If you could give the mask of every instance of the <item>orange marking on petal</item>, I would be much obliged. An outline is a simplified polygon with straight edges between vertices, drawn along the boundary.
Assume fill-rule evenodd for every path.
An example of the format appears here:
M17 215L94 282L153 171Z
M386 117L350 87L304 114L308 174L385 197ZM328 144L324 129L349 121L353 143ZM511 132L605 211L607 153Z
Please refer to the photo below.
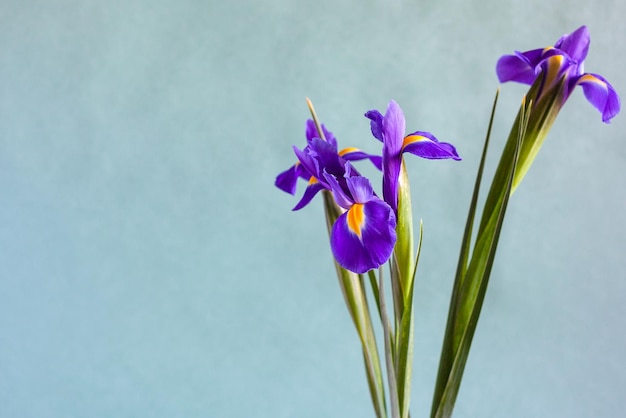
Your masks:
M349 153L361 151L357 148L351 147L343 149L337 153L340 156L344 156L344 155Z
M317 178L316 178L313 176L311 176L308 182L309 185L314 184L318 182Z
M562 67L565 57L562 55L554 55L554 56L547 58L547 65L546 82L550 85L554 81L555 81Z
M404 148L408 145L416 142L429 141L430 141L430 139L424 136L420 135L410 135L405 137L403 143L402 148Z
M606 87L606 83L591 74L584 74L584 75L580 77L577 83L586 82L590 82L598 84L604 87Z
M347 224L349 229L361 239L361 232L365 219L364 208L364 204L355 203L348 211L347 214Z

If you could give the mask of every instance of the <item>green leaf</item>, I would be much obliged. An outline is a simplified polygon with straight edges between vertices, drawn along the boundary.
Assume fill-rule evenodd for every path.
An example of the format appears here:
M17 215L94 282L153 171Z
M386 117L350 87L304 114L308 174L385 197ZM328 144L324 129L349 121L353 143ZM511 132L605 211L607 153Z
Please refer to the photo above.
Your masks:
M386 417L386 405L383 376L370 312L368 306L364 284L361 276L343 268L334 260L339 283L349 312L361 341L368 384L374 408L378 418ZM329 233L337 217L341 214L341 210L335 203L331 194L327 191L323 191L323 195L327 226Z
M478 198L492 127L499 94L499 88L495 95L487 132L470 205L460 252L451 299L439 366L438 374L434 392L431 416L433 416L440 403L447 383L454 359L455 353L453 342L458 295L466 272L471 243L473 224L475 217Z
M349 312L361 341L368 386L374 409L378 418L387 418L387 413L383 377L373 326L366 297L366 293L361 276L343 268L333 259L341 290ZM341 209L335 202L330 192L323 191L324 208L327 230L330 235L333 224L342 213ZM307 103L319 135L322 139L326 139L311 101L307 97Z
M410 273L411 277L407 291L407 298L404 311L397 334L396 374L397 378L398 394L401 416L403 418L409 417L412 374L413 353L414 343L414 326L413 305L414 283L421 249L423 232L423 225L420 220L419 236L417 253L414 259L415 261Z

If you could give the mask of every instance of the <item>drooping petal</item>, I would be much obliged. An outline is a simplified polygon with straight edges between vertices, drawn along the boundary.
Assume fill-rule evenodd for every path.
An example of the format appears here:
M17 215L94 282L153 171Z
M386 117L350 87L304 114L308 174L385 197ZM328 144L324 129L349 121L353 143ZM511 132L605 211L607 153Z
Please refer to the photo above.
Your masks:
M604 123L609 123L611 119L619 113L621 106L620 99L615 90L609 82L601 76L596 74L586 73L576 80L576 84L580 84L587 99L592 105L602 113L602 119Z
M364 116L370 120L370 124L372 135L377 139L382 142L383 140L383 115L377 110L371 110L366 112Z
M395 216L392 209L384 202L377 197L366 203L354 205L337 219L331 230L331 247L333 254L340 265L349 270L360 274L379 267L388 260L391 255L396 240L395 227Z
M346 148L337 153L347 161L356 161L358 160L369 159L372 164L379 170L382 170L382 157L377 155L367 153L356 148Z
M496 67L496 73L500 82L503 83L509 81L513 81L525 84L531 85L534 81L537 75L537 66L541 60L542 48L521 53L516 51L515 55L503 55L498 61Z
M299 210L308 205L318 192L327 188L319 182L315 177L311 177L309 184L305 190L302 198L292 210L295 211Z
M587 27L583 25L575 31L570 34L563 35L555 44L555 48L559 49L569 55L572 60L581 65L584 61L588 53L590 42L590 36Z
M448 159L461 160L454 146L451 144L443 142L439 142L435 136L428 132L418 131L404 137L403 152L407 152L428 159Z
M301 165L297 164L279 174L276 178L275 182L275 186L284 191L292 195L295 195L298 177L297 168Z

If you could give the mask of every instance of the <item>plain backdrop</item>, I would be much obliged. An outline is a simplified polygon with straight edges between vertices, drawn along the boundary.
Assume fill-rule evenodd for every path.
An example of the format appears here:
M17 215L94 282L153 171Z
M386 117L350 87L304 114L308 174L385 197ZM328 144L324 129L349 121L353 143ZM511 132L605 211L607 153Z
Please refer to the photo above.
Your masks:
M274 176L295 162L291 145L304 145L305 97L311 97L322 120L343 145L381 152L362 113L396 100L405 110L408 130L425 130L457 146L463 162L408 159L415 217L424 219L424 246L415 289L415 350L412 417L428 416L458 250L497 79L493 68L500 55L546 46L586 23L593 39L585 70L605 76L621 94L626 94L626 6L621 0L581 1L393 0L312 1L4 0L0 5L0 417L373 417L358 339L345 309L334 272L319 198L303 211L290 212L298 199L273 187ZM490 285L456 407L455 417L621 417L625 411L626 223L626 143L623 113L608 126L576 90L560 115L532 169L511 201ZM503 85L486 172L490 176L525 89L522 85Z

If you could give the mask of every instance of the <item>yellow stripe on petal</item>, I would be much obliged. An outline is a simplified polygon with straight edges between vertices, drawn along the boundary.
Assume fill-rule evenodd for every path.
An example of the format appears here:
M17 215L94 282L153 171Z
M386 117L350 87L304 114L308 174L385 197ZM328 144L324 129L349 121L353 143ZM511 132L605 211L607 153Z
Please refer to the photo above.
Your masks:
M364 204L360 204L356 203L348 210L347 215L347 224L349 229L361 239L361 234L363 225L365 221Z
M409 135L404 138L404 139L402 147L404 149L407 145L418 142L431 141L431 139L421 135Z
M311 176L308 182L309 186L310 185L317 183L318 183L318 181L316 177L312 176Z
M337 153L339 156L343 156L349 153L356 152L357 152L361 151L357 148L351 147L343 149Z
M581 83L588 82L594 83L606 88L606 83L591 74L585 74L579 78L577 82L577 83Z
M562 68L565 58L563 55L555 55L547 58L547 64L546 81L548 85L555 81L559 74Z

